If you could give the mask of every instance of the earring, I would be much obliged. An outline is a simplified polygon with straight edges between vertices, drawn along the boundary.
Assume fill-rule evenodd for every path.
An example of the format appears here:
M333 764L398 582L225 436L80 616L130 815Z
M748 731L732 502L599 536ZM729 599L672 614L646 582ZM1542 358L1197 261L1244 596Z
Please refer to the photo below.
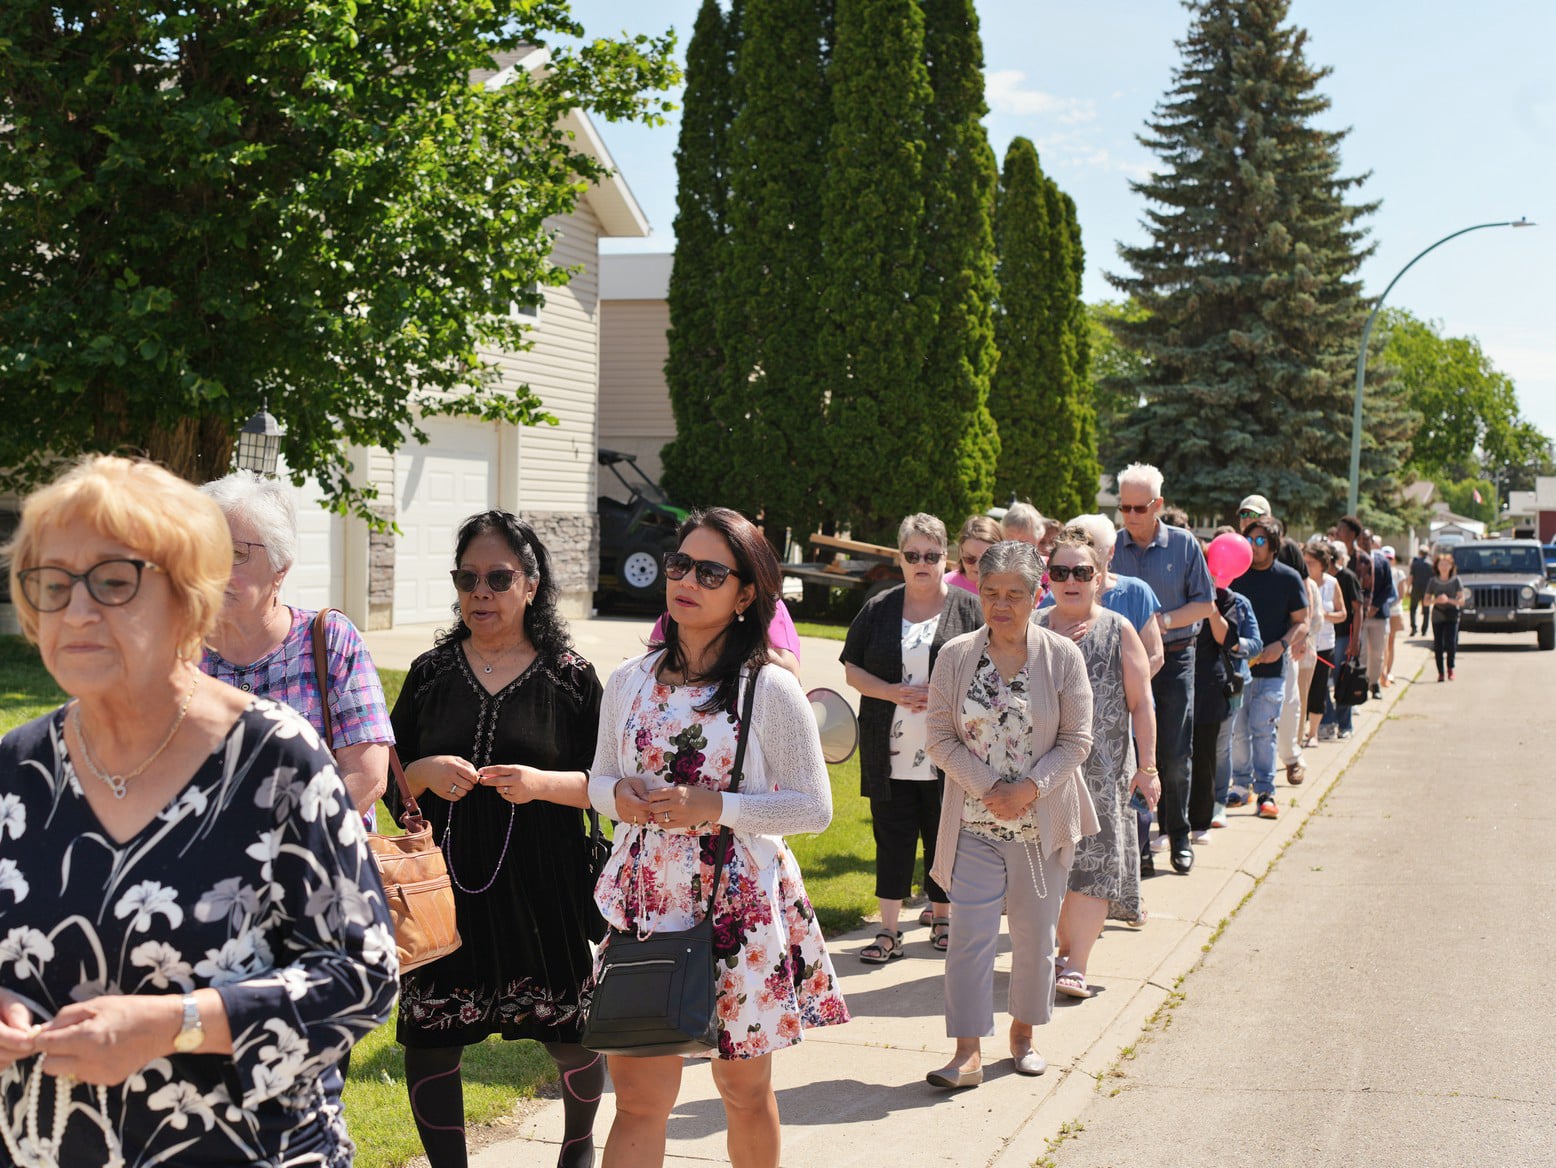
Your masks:
M736 617L737 621L742 623L746 620L744 611L738 611Z

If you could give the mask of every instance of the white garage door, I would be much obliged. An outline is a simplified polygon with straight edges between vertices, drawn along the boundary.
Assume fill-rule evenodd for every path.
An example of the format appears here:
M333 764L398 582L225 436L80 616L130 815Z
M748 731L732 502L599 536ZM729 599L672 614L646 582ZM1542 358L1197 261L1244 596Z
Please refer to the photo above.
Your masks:
M448 574L452 564L458 524L471 515L496 506L497 424L435 418L423 424L430 443L402 447L395 455L396 518L402 533L395 553L394 622L398 625L449 620L454 595Z
M295 607L316 610L331 606L340 607L344 601L342 582L344 551L344 521L321 506L317 480L309 479L302 488L294 488L294 503L297 515L297 554L295 563L283 586L282 601Z

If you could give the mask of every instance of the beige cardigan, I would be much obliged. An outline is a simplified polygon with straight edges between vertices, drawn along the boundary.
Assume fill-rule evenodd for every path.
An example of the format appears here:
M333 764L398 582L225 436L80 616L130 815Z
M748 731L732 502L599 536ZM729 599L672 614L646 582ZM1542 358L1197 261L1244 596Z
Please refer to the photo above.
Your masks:
M1027 666L1034 755L1026 761L1026 775L1041 792L1033 807L1043 849L1051 854L1101 829L1081 769L1091 749L1092 693L1082 652L1072 641L1036 624L1027 625ZM982 798L999 777L968 748L961 714L967 693L989 636L987 626L944 644L932 675L927 719L929 756L947 774L932 879L949 889L965 795Z

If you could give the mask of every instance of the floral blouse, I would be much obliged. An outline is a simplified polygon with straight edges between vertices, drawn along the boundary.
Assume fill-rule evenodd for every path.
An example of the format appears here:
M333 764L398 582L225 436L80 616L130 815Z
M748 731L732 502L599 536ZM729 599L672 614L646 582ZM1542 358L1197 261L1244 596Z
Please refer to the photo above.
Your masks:
M891 776L893 780L934 781L935 773L927 755L927 711L913 711L899 704L894 706L890 736ZM929 619L916 623L904 618L901 623L902 669L902 684L927 685L930 675L930 653L941 615L937 613Z
M233 1054L176 1054L156 1059L115 1087L70 1086L61 1147L37 1163L153 1165L347 1165L353 1150L339 1111L321 1086L325 1071L387 1016L396 988L397 950L379 879L343 785L311 725L287 707L256 698L178 796L141 831L121 843L105 831L86 800L63 740L64 708L17 728L0 743L0 986L26 1000L36 1021L47 1021L68 1003L106 994L175 994L210 986L222 997L233 1037ZM29 1086L39 1072L34 1058L0 1070L0 1162L29 1161L12 1144L29 1136ZM50 1139L54 1123L54 1080L47 1076L34 1130Z
M1028 781L1018 767L1032 752L1032 726L1029 708L1029 683L1026 665L1007 683L986 652L981 655L963 705L962 718L969 750L1006 782ZM1017 821L997 820L978 798L965 794L961 829L981 837L999 841L1037 841L1037 828L1030 806Z

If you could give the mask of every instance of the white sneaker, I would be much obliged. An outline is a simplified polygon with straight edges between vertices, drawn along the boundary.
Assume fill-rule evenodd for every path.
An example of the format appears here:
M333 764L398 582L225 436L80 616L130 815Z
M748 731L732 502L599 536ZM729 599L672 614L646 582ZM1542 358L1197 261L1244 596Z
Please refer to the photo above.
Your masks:
M1150 843L1150 850L1154 853L1160 852L1166 847L1168 842L1167 837L1159 834L1152 837Z
M1202 844L1208 842L1210 837L1210 832L1206 830L1191 831L1190 838L1192 844Z

